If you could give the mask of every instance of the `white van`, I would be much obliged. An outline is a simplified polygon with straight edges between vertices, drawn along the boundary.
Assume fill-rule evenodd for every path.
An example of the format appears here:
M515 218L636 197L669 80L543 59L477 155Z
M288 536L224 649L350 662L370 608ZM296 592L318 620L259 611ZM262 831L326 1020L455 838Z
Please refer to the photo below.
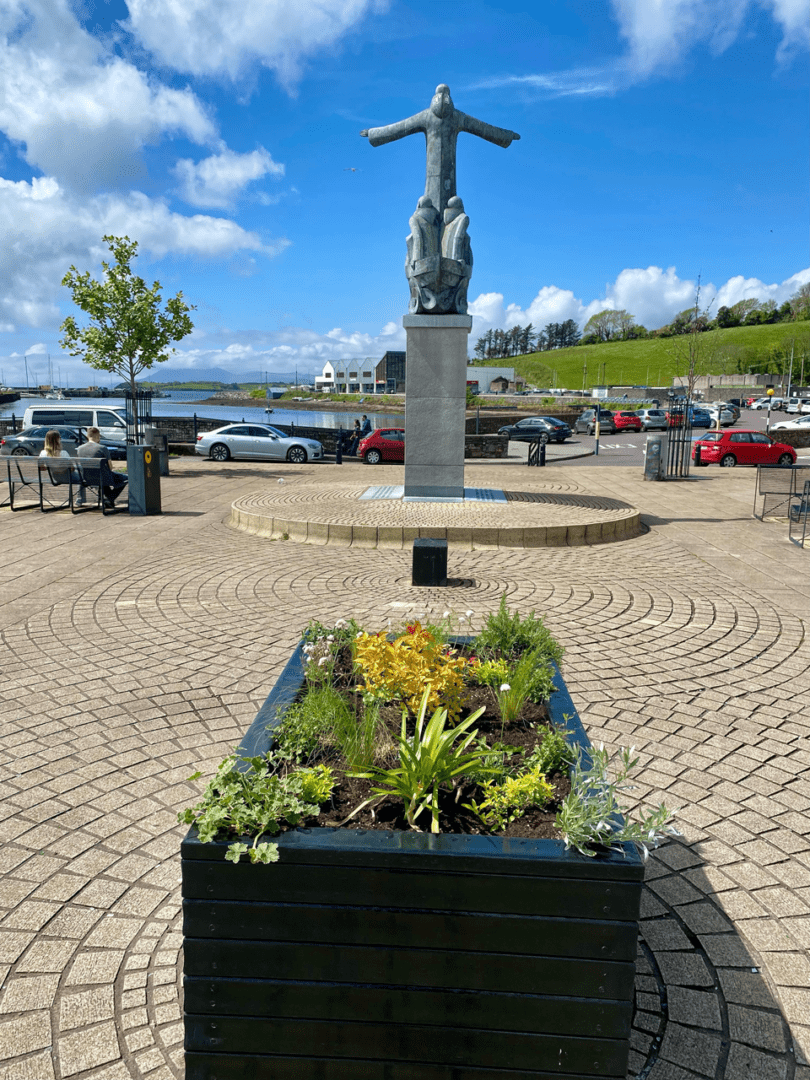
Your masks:
M26 408L23 419L23 427L42 426L67 426L76 428L99 427L103 444L124 447L126 442L126 416L124 408L88 406L57 402L47 405L34 405Z

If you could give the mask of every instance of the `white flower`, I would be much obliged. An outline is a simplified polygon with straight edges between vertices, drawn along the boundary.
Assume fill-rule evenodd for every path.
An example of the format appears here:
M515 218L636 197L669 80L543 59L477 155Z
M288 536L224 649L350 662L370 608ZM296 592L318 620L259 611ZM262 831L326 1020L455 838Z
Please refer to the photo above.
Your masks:
M442 617L443 618L445 619L450 617L450 611L444 611Z
M510 690L511 689L510 684L506 683L502 683L500 687L500 692L506 692Z
M318 661L318 667L322 667L328 663L328 658L326 657L321 657Z
M335 641L334 636L335 635L330 635L326 637L326 641L330 643Z
M472 618L474 614L473 610L468 610L466 613L467 618Z
M344 628L348 625L346 621L342 619L338 619L335 623L335 629L339 629Z
M362 638L363 634L362 632L358 632L356 636L356 640L360 640Z
M308 642L303 648L303 652L309 656L314 650L314 645Z

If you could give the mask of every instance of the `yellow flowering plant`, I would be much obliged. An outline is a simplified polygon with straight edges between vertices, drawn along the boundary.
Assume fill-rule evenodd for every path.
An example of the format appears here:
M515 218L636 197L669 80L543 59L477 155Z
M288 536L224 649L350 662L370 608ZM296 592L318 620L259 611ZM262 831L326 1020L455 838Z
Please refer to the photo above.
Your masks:
M400 700L416 713L425 690L429 689L427 704L429 710L446 709L451 723L457 723L461 710L461 700L467 661L416 621L392 642L384 632L378 634L358 633L354 643L354 655L356 667L363 681L359 688L364 695L376 701Z

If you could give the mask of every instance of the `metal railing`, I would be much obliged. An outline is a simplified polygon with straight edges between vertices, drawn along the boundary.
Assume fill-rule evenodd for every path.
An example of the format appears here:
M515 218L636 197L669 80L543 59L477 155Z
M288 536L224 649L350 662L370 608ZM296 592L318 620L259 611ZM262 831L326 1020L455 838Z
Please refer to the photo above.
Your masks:
M761 465L757 467L757 476L754 499L753 516L761 520L765 518L789 518L791 511L791 504L805 484L810 480L810 465L793 465L789 466Z
M666 478L689 477L692 446L692 402L686 398L675 398L670 400L668 411Z
M139 445L144 442L144 429L152 425L152 392L137 390L133 396L132 390L124 390L126 417L127 444Z
M810 524L810 480L805 480L802 491L800 501L791 504L789 511L789 540L804 549L806 540L810 539L808 532Z

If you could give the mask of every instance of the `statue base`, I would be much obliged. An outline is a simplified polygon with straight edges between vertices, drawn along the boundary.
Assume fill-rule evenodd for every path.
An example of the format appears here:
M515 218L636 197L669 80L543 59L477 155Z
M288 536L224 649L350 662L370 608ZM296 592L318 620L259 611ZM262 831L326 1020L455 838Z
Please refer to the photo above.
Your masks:
M404 495L406 499L464 499L464 465L466 394L467 341L472 325L471 315L450 315L408 315L403 317L403 325L406 330L406 382Z

